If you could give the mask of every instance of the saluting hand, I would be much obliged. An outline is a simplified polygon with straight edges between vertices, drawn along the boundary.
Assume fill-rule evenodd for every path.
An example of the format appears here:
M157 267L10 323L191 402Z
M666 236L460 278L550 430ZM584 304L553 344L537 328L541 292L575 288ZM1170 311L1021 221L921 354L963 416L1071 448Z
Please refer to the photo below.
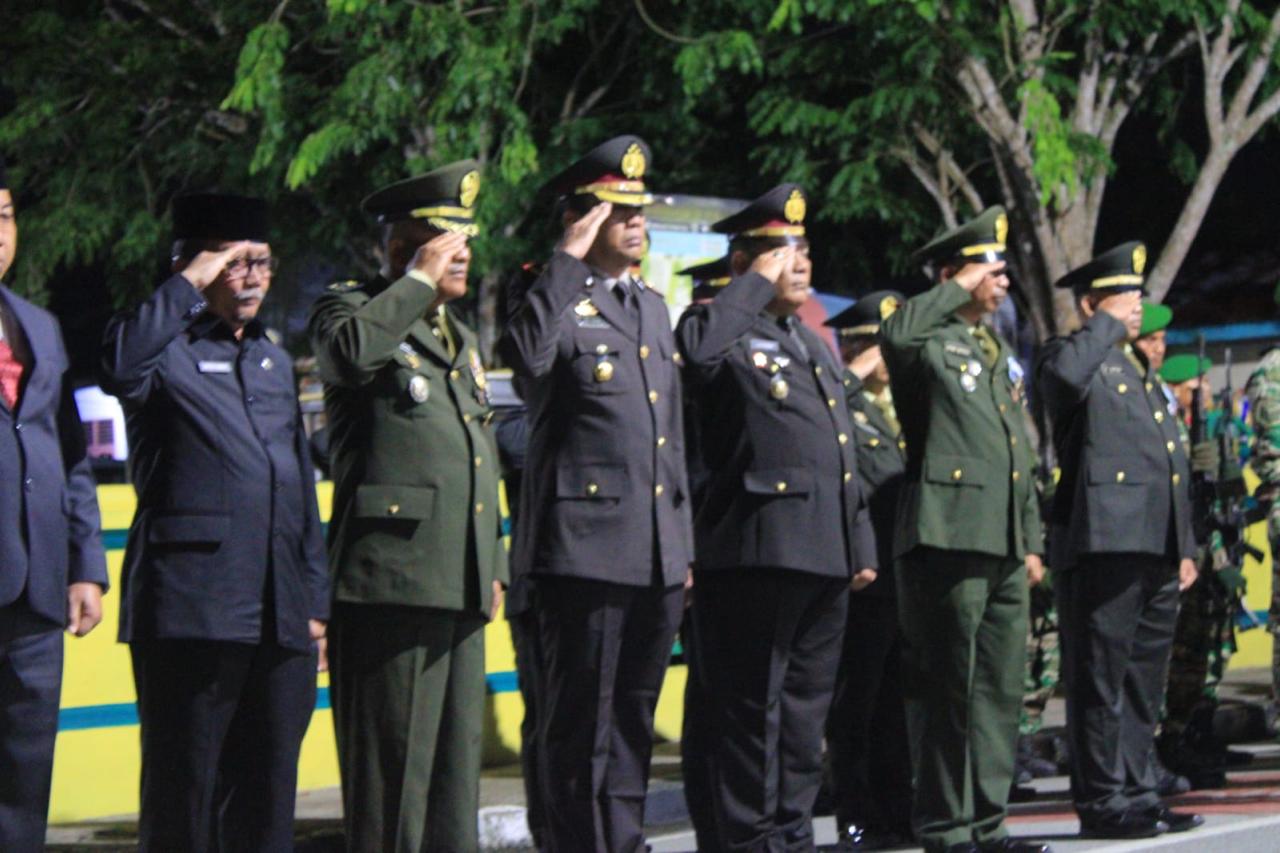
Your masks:
M454 257L465 247L468 237L464 234L453 232L444 232L430 240L418 248L410 262L410 267L424 274L434 283L440 283Z
M783 271L793 262L796 247L789 245L764 252L754 258L750 266L750 271L755 272L761 275L775 285Z
M612 211L612 203L604 202L593 207L585 214L567 226L557 249L580 260L584 258L593 244L601 226Z
M883 361L880 345L873 345L864 350L853 358L848 365L850 371L860 380L864 380L873 373Z
M68 585L68 602L67 631L77 637L84 637L96 627L102 619L101 588L96 582L78 582Z
M1005 287L1009 286L1007 276L1002 275L1006 265L1005 260L987 263L970 263L965 265L953 276L953 280L968 292L972 293L987 276L1000 274L1005 280Z
M217 251L201 251L181 270L181 274L196 288L202 291L216 280L222 273L228 264L244 255L249 245L247 241L240 241L224 249Z

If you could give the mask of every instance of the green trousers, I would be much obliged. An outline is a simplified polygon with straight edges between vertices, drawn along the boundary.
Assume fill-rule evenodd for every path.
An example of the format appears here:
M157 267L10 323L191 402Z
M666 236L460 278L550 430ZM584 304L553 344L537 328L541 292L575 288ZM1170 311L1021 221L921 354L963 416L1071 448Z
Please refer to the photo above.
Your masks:
M356 853L420 853L442 851L469 853L478 849L477 817L485 698L483 621L478 614L424 608L340 603L335 606L328 632L332 704L341 776L347 849Z
M926 851L940 851L954 844L995 841L1007 835L1004 822L1013 772L1023 685L1023 666L1028 619L1028 590L1022 561L973 553L916 548L897 561L900 619L905 639L906 697L915 775L913 824Z

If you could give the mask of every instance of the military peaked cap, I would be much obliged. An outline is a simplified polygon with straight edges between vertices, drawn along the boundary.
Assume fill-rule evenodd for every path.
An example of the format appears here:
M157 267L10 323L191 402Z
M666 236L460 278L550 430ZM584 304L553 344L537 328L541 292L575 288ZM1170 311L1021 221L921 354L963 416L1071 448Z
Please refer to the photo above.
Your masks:
M1139 337L1146 336L1164 329L1170 324L1173 314L1172 309L1165 305L1157 303L1144 302L1142 306L1142 319Z
M481 184L479 163L471 158L449 164L422 175L397 182L376 191L363 200L362 207L365 211L376 216L381 224L410 220L420 220L441 231L461 233L470 237L478 234L479 229L474 220L474 208Z
M1112 248L1064 276L1055 283L1056 288L1069 288L1078 295L1093 292L1112 293L1144 288L1144 272L1147 256L1145 244L1137 241L1131 241Z
M558 196L594 196L598 201L627 206L641 206L653 203L653 195L647 190L644 179L651 157L649 145L636 135L624 135L610 139L590 151L550 180L546 186Z
M939 236L915 252L914 256L918 262L937 267L943 266L958 260L966 262L997 262L1005 259L1008 218L1003 206L992 206L973 219Z
M879 334L881 321L892 315L905 301L903 294L892 290L881 290L869 293L859 298L854 304L825 321L824 325L835 329L843 337L848 337Z
M718 259L689 267L679 270L677 274L690 276L693 280L692 299L696 300L712 298L723 287L728 284L732 276L729 255Z
M807 213L807 199L802 187L793 183L785 183L772 188L737 212L711 225L713 231L730 235L732 239L747 237L799 238L805 235L804 221Z
M269 221L267 203L261 198L219 193L202 193L176 197L173 202L173 224L174 240L240 241L269 242Z
M1212 361L1208 356L1202 358L1195 354L1184 353L1167 358L1160 369L1159 374L1164 381L1171 384L1177 384L1204 375L1212 366Z

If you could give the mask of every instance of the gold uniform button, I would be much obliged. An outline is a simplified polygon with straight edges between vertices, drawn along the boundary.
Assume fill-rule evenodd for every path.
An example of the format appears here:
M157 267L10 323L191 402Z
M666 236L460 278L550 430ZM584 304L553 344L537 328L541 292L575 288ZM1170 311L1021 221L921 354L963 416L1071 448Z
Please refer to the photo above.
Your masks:
M475 506L475 510L476 514L482 513L484 509L484 504L478 502Z
M1004 403L1000 403L998 407L999 411L1002 413L1006 412L1008 406Z
M775 488L777 492L785 492L787 489L787 483L784 481L779 481L775 484Z
M482 457L476 456L474 459L474 464L476 468L482 467L483 462Z
M665 436L659 436L656 441L657 447L662 447L666 444L666 440Z
M599 355L603 355L608 353L608 346L604 344L598 344L595 351Z
M1171 478L1173 485L1177 486L1180 482L1180 474L1174 473Z
M1128 388L1127 384L1121 382L1117 387L1117 392L1123 394L1127 392Z
M1116 474L1116 482L1120 483L1124 482L1126 476L1124 471L1118 471Z
M400 506L397 504L392 504L387 507L387 513L390 515L397 515L400 510Z
M650 348L646 345L641 345L639 349L639 354L641 359L647 359L650 353Z
M1016 482L1020 480L1020 471L1013 471L1011 476L1013 481Z
M1164 419L1164 412L1159 410L1154 413L1154 420L1158 423L1162 423Z
M661 483L655 486L654 493L656 497L660 497L664 492L664 487Z
M450 379L456 381L460 376L460 371L456 369L452 369L449 374Z
M659 398L659 393L655 390L651 390L648 394L648 398L651 403L656 403Z
M843 475L843 481L847 483L851 481L853 475L849 472L845 472Z
M815 366L814 370L816 375L821 375L823 371L821 366Z
M1017 437L1015 436L1010 436L1010 442L1011 446L1016 446L1017 444Z
M1145 385L1147 391L1149 392L1153 390L1153 383L1149 382L1148 381Z
M595 483L589 483L586 488L587 495L593 495L597 494L599 486Z
M847 443L848 439L847 435L841 432L838 436L838 442L842 445Z
M1166 442L1166 448L1169 453L1173 453L1175 449L1175 443L1172 439Z
M464 414L463 417L464 424L469 424L473 417L469 414Z
M907 446L905 440L900 439L898 442L899 449L905 451Z
M868 442L868 446L874 448L878 446L880 442L878 438L872 437Z
M829 408L834 408L836 405L836 400L833 398L828 398L827 401Z
M954 469L951 475L953 481L958 481L962 479L963 475L962 469Z

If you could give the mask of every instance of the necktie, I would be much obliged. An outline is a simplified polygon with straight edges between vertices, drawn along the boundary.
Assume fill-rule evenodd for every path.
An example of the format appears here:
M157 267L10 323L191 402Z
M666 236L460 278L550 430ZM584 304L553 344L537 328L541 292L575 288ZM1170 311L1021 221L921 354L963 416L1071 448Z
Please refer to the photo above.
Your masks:
M456 345L447 318L444 306L443 305L438 308L435 320L436 327L439 332L439 336L451 360L456 358L457 350Z
M997 361L1000 349L991 332L984 325L978 325L973 328L972 332L983 354L986 366L989 370L994 367Z
M1147 374L1147 368L1136 355L1130 344L1125 344L1124 349L1125 356L1137 370L1140 376L1145 379Z
M0 337L0 392L11 410L15 409L18 398L24 371L22 363L18 361L8 341Z
M900 424L896 416L896 410L889 389L885 388L879 395L870 395L871 402L880 410L891 429L895 438L900 434L901 430Z
M797 349L802 355L806 362L812 364L812 359L809 350L799 332L797 322L793 315L785 318L780 318L779 322L784 330L788 333L790 339Z
M615 295L619 300L628 314L632 316L638 313L638 308L633 289L634 285L626 276L617 280L613 291Z

